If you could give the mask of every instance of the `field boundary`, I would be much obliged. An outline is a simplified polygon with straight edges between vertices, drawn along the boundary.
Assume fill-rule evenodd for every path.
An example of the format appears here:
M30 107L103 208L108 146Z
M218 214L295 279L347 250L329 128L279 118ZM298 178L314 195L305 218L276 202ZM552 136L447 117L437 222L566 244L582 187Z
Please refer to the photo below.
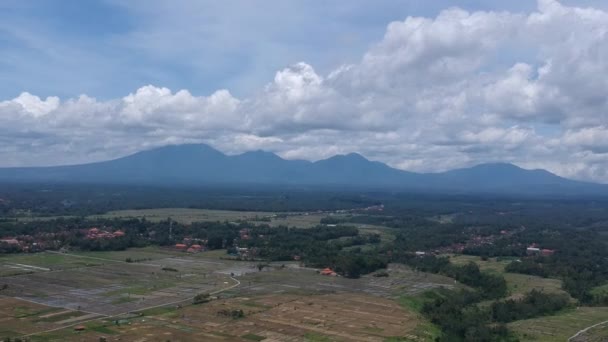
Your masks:
M60 327L47 330L24 335L21 336L21 338L29 337L37 335L49 333L69 328L77 325L81 325L90 322L100 319L107 319L116 318L130 314L133 311L129 311L118 314L109 316L105 315L102 317L98 317L83 321L78 322ZM185 302L191 301L196 297L192 295L192 297L168 303L161 304L139 309L135 312L139 312L167 306L179 304ZM218 290L208 293L211 295L215 295L232 289L241 285L241 282L237 279L232 276L228 277L237 283L223 289Z

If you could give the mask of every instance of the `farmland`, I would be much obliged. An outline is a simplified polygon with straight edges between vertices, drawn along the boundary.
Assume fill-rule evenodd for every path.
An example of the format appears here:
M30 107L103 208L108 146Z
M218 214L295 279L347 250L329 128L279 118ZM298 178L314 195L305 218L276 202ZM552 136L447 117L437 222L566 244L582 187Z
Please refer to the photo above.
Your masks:
M579 331L600 322L608 320L608 307L581 307L557 315L525 320L511 323L510 326L522 340L547 342L552 341L565 341ZM587 336L599 335L605 333L605 326L601 326L597 328L590 330ZM582 338L576 341L593 341ZM601 339L595 341L602 341Z
M409 337L413 339L424 338L426 331L417 329L422 319L392 301L359 294L333 294L308 296L289 294L272 294L252 297L245 297L221 299L202 305L193 305L175 309L151 311L147 312L141 317L126 318L118 325L106 320L96 322L84 332L80 333L65 330L41 336L39 340L96 340L99 336L114 337L124 340L155 341L190 341L194 340L217 341L249 341L254 340L297 341L383 341L392 337ZM237 319L225 316L224 312L243 311L243 318ZM100 331L100 327L106 328Z
M359 279L320 276L315 270L301 267L298 263L270 263L260 272L254 263L226 259L225 251L189 254L165 248L147 247L123 251L60 253L50 252L26 255L3 256L0 271L4 272L0 280L6 287L1 293L2 307L11 308L2 313L0 330L5 337L29 336L34 341L81 341L105 336L131 340L137 337L141 341L188 341L194 336L207 340L250 340L259 338L300 341L306 340L379 341L394 337L425 338L433 334L433 328L417 313L399 305L394 299L403 294L415 295L439 287L451 288L455 286L453 280L442 276L413 271L405 266L395 264L388 267L389 277L366 276ZM217 298L206 304L191 305L192 297L200 293L208 293ZM243 310L244 317L236 320L217 313L226 310ZM40 268L17 274L11 274L13 264ZM75 325L85 326L84 331L74 332ZM128 258L144 260L140 262L124 262Z
M78 341L97 340L176 341L202 340L249 341L373 341L428 340L463 341L475 333L483 340L550 340L577 335L573 342L601 340L607 330L603 323L606 283L601 272L593 270L590 278L567 278L582 273L576 265L589 264L592 253L579 254L580 246L591 247L595 255L603 255L603 247L595 244L593 232L545 229L544 223L533 228L495 223L492 213L485 224L465 222L481 218L459 215L437 216L431 211L401 213L373 207L362 211L338 210L300 212L269 212L199 209L148 209L117 211L89 216L33 221L4 221L4 253L0 257L0 295L10 309L1 317L3 337L24 337L31 341ZM532 245L547 248L548 256L533 255L525 250ZM566 278L559 270L563 268L570 272Z
M112 211L102 215L96 215L92 217L111 218L128 218L132 217L141 218L146 218L147 220L156 221L165 220L169 217L178 222L188 224L193 222L210 221L228 221L249 220L271 216L274 213L266 212L253 212L241 211L219 210L196 209L178 208L163 208L159 209L124 210L116 211Z
M320 224L321 219L330 216L339 218L356 215L343 210L338 213L334 212L287 212L283 213L269 212L245 211L223 210L195 209L181 208L161 208L157 209L123 210L115 211L111 211L105 214L91 216L91 218L104 218L108 219L117 218L145 218L146 220L157 221L165 220L169 218L181 223L188 224L195 222L222 222L247 221L260 224L268 224L271 226L285 226L303 228L307 228L316 226ZM362 224L355 224L356 226L366 229L386 229L386 227Z

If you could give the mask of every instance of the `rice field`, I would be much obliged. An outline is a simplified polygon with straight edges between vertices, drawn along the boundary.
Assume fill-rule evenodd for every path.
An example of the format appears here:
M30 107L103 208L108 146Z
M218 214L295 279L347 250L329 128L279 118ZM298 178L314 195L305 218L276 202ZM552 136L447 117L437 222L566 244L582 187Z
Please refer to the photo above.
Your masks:
M518 336L523 341L536 341L543 342L566 341L580 330L600 322L608 320L608 307L579 307L579 308L568 311L558 315L537 318L510 323L509 326ZM597 328L598 333L605 332L605 328Z

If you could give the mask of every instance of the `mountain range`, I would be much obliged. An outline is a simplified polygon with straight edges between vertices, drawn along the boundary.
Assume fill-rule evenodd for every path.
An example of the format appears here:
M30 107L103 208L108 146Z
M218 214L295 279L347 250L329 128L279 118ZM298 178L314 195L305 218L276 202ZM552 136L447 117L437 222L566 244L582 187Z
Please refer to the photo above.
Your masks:
M285 160L275 154L259 150L232 156L226 155L205 144L188 144L167 146L141 152L114 160L80 165L45 167L0 168L0 182L23 183L71 183L165 185L263 185L267 184L276 185L334 186L359 188L468 193L501 193L575 195L608 195L608 186L566 179L544 170L527 170L508 163L481 164L470 168L459 169L438 173L417 173L394 169L383 163L368 160L359 154L337 155L330 158L314 162L299 160Z

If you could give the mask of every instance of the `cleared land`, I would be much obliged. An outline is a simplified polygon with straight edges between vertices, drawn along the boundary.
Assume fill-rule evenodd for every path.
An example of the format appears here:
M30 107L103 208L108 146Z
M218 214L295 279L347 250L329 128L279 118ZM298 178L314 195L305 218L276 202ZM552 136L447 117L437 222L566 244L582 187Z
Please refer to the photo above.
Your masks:
M3 308L15 307L0 316L0 338L30 335L33 341L66 341L97 340L101 335L111 340L166 341L217 340L244 341L264 338L268 341L382 341L394 336L422 340L437 332L414 311L400 305L395 299L404 294L416 295L433 288L458 286L449 278L414 271L402 265L390 265L387 277L364 276L360 280L321 276L315 270L301 267L296 263L272 263L260 273L254 263L226 259L225 251L189 254L169 249L150 247L117 252L89 252L69 254L49 253L4 256L0 265L0 271L14 269L8 266L16 263L40 268L35 271L0 277L0 283L7 286L1 292L6 303L0 302ZM210 293L220 297L202 305L190 306L191 298L200 293ZM236 319L223 315L224 309L243 310L245 318ZM85 332L74 332L75 325L85 325ZM127 257L141 262L126 263Z
M166 254L163 259L137 263L128 263L121 261L134 255L140 255L141 251L87 253L87 256L77 255L42 253L39 257L58 261L65 261L71 266L75 259L95 264L82 267L64 267L60 264L53 265L56 269L0 278L1 283L7 286L1 294L45 305L83 311L103 315L114 315L156 305L160 305L190 298L198 293L209 292L229 286L234 283L228 274L216 272L221 269L229 269L233 263L220 264L208 262L196 262L191 258L177 258ZM7 256L6 265L12 265L11 258ZM151 257L151 251L144 254Z
M38 253L36 254L26 254L0 255L0 277L42 272L64 270L83 267L97 266L102 264L98 260L73 258L65 255L48 253Z
M60 331L33 339L46 341L63 340L70 341L95 340L104 335L108 340L149 341L289 341L384 341L392 337L405 337L415 340L424 340L426 332L418 327L423 323L417 315L407 311L393 301L360 294L348 293L306 296L284 294L222 299L199 305L187 306L179 309L159 310L146 312L144 317L136 317L124 320L118 325L110 321L101 321L92 323L85 332ZM242 310L245 317L237 319L228 316L224 313Z
M145 218L151 221L160 221L169 218L181 223L189 224L193 222L216 221L223 221L253 220L257 218L269 217L275 214L270 212L255 212L239 211L217 210L199 209L177 208L159 208L157 209L126 210L112 211L102 215L96 215L92 217L111 218L124 218L128 217Z
M7 297L0 297L0 333L0 337L15 337L32 333L38 331L49 329L55 327L56 323L71 317L76 317L84 315L84 313L71 310L50 307L13 298Z
M539 341L543 342L566 341L580 330L584 329L597 323L608 320L608 307L579 307L581 308L571 310L558 315L518 321L509 324L509 327L513 329L518 335L522 341ZM598 327L597 331L590 330L590 337L595 333L600 334L606 330L602 327ZM587 341L584 338L576 341Z

